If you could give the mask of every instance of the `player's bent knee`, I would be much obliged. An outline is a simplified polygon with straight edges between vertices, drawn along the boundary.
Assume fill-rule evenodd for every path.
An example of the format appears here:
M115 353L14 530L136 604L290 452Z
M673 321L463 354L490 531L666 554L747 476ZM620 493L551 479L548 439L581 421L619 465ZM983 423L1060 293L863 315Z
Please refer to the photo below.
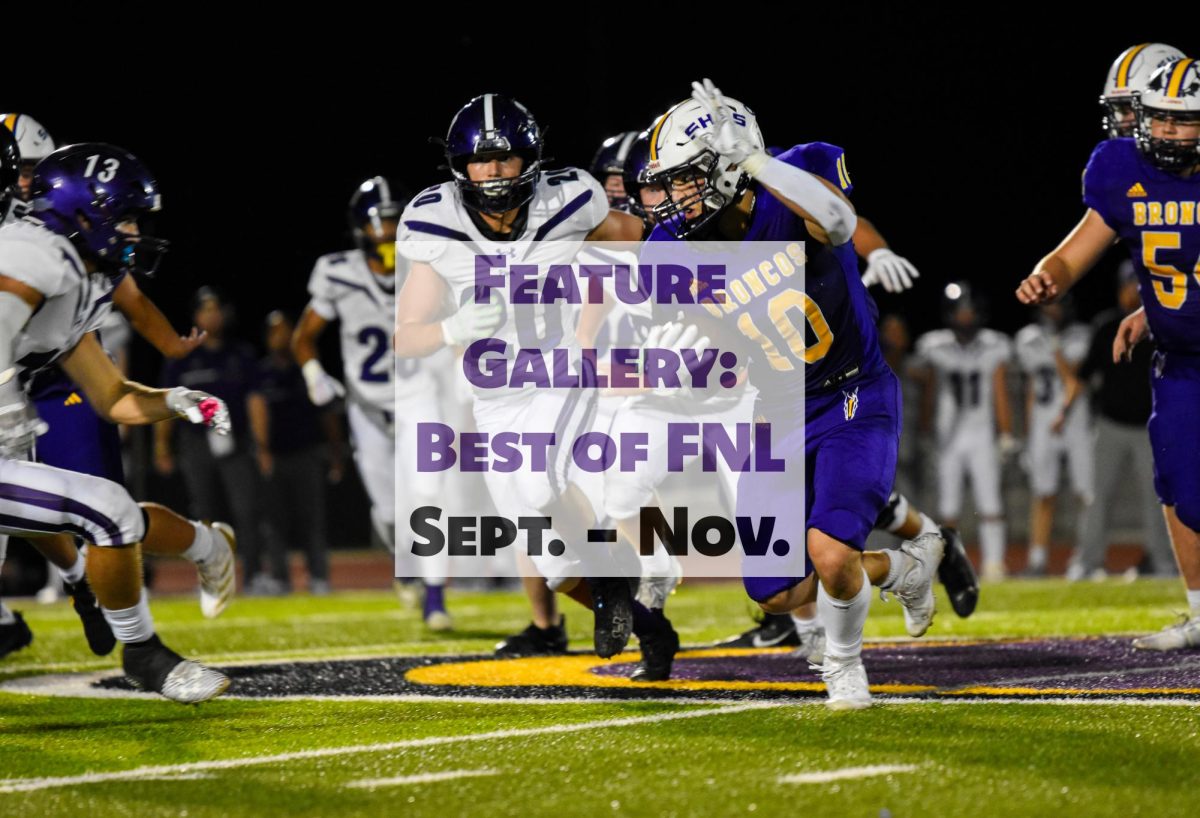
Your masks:
M141 506L136 503L124 486L104 478L92 477L74 488L81 494L74 498L76 505L72 512L88 530L94 532L90 540L93 544L104 547L119 546L130 546L143 540L146 532L146 516Z

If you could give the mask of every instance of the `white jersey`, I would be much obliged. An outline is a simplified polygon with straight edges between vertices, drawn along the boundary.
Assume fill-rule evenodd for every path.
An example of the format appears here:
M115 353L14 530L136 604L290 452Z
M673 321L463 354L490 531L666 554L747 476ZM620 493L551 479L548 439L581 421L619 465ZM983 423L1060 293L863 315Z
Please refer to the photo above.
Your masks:
M1022 370L1030 380L1034 398L1030 424L1031 428L1049 428L1058 417L1065 395L1065 386L1058 372L1055 354L1059 350L1068 364L1077 368L1086 356L1090 345L1091 331L1087 324L1073 323L1056 334L1037 323L1026 326L1015 337L1016 356ZM1067 426L1086 425L1088 420L1087 399L1078 399L1073 403Z
M454 182L447 182L423 191L412 200L402 214L397 244L398 256L429 264L445 281L452 303L446 305L449 313L474 295L477 255L505 256L510 264L537 264L540 273L535 292L540 294L548 265L555 263L574 263L587 235L607 218L610 209L602 186L586 172L570 167L541 173L527 211L526 224L518 236L500 240L487 237L473 221L461 202ZM506 290L497 291L506 304L503 324L490 336L506 343L510 357L517 349L566 349L571 362L578 359L578 345L575 335L581 306L559 298L552 303L512 304ZM475 390L476 397L496 397L501 390ZM507 270L498 271L508 281Z
M66 239L50 231L33 220L25 219L0 226L0 274L24 283L40 293L46 298L17 336L13 358L24 374L30 375L60 358L75 347L87 332L97 329L106 319L111 309L113 282L103 273L89 273L74 246Z
M937 415L938 440L944 443L963 434L978 435L988 438L994 437L994 373L1011 359L1011 340L1002 333L985 328L980 330L972 340L965 344L959 342L952 330L944 329L928 332L917 340L916 351L920 361L934 370L938 382Z
M310 306L322 319L339 322L340 344L345 381L350 399L360 405L392 413L397 394L406 395L435 389L432 373L418 361L398 363L393 353L392 340L395 322L395 288L393 282L373 274L362 251L352 250L322 256L317 260L309 281Z

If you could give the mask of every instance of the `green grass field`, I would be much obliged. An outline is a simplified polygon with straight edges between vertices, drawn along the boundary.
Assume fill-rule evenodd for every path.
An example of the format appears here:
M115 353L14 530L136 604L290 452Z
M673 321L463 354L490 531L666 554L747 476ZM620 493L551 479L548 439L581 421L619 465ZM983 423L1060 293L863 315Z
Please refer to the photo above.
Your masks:
M469 700L219 700L193 708L158 700L51 697L0 692L0 816L82 815L195 816L469 815L782 815L1120 815L1194 815L1199 808L1190 773L1200 761L1200 705L1153 702L1107 703L883 701L870 711L832 714L817 702L529 702ZM390 655L481 653L527 622L526 604L518 594L451 594L458 631L449 639L425 633L416 613L399 609L393 594L340 594L328 598L238 599L219 621L204 621L192 599L155 599L152 603L160 631L173 648L211 663ZM980 611L968 621L955 620L943 598L932 636L955 638L1135 633L1158 629L1183 605L1178 583L1078 584L1044 581L987 587ZM19 604L36 634L34 645L0 662L0 679L115 668L116 661L90 658L69 607ZM684 644L707 643L745 628L750 610L739 586L684 585L670 602ZM869 639L904 634L899 606L877 602L866 627ZM566 607L574 647L590 644L590 614ZM847 770L840 781L794 778ZM876 765L893 772L867 776L854 769Z

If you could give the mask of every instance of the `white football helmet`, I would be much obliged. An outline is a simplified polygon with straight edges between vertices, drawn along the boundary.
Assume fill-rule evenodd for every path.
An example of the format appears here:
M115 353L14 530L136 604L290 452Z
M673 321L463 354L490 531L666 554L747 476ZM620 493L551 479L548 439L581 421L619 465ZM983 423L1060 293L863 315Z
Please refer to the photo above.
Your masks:
M700 138L713 124L711 116L701 104L690 98L675 105L656 122L650 133L649 158L645 171L648 185L659 184L666 190L667 198L653 209L657 221L678 238L692 235L713 224L718 215L738 198L749 184L749 175L707 146ZM735 99L725 97L733 122L747 130L749 138L756 147L764 150L765 144L753 112ZM674 196L686 191L677 202Z
M1183 58L1184 54L1179 49L1160 43L1144 43L1126 49L1114 62L1109 70L1100 101L1103 113L1102 127L1110 138L1133 136L1134 123L1132 114L1133 96L1143 90L1154 71L1166 63Z
M51 153L56 149L55 141L38 121L27 115L18 113L2 113L0 117L0 121L13 133L16 138L22 161L36 163Z
M1147 82L1146 88L1134 97L1135 133L1139 149L1154 165L1167 170L1185 169L1200 163L1200 138L1187 139L1152 137L1151 121L1156 119L1177 123L1200 124L1200 63L1192 59L1184 58L1169 62L1156 70Z

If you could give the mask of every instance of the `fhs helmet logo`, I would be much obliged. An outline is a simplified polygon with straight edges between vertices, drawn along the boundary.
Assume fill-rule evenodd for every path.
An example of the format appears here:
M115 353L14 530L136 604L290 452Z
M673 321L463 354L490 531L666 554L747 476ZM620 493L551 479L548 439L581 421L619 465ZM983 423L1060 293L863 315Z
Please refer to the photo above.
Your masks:
M851 392L847 392L843 391L844 399L843 407L845 420L852 420L855 416L859 406L858 389L857 387Z

